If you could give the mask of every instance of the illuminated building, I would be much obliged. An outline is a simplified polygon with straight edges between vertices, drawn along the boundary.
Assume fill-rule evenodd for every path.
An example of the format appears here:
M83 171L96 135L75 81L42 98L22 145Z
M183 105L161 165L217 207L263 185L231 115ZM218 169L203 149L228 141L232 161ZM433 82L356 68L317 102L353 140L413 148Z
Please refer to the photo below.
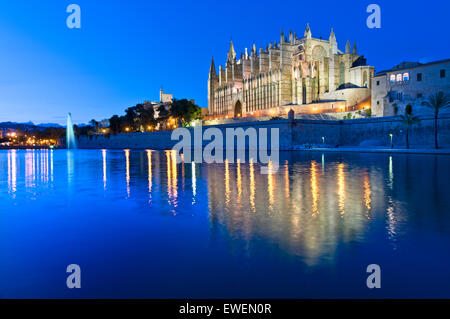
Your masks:
M217 74L213 59L210 66L208 85L208 111L211 118L284 115L292 108L297 113L319 113L348 111L362 108L361 104L370 105L370 86L374 71L374 67L366 65L366 61L363 56L357 54L356 43L352 49L348 40L344 52L339 50L335 34L332 29L328 40L313 38L308 24L303 37L299 38L291 31L288 37L281 33L280 42L271 43L267 46L258 50L254 44L250 52L246 48L238 61L233 43L231 42L226 62L225 67L220 66Z

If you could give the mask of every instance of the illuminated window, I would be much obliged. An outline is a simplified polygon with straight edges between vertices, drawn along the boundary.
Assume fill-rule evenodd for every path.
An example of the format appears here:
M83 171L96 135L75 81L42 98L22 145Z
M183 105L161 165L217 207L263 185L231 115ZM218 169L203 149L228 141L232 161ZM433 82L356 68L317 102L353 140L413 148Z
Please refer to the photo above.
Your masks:
M390 77L390 82L393 83L395 82L395 76L393 73Z
M403 82L408 82L409 80L409 73L403 73Z
M397 82L402 82L402 74L397 74L396 79Z

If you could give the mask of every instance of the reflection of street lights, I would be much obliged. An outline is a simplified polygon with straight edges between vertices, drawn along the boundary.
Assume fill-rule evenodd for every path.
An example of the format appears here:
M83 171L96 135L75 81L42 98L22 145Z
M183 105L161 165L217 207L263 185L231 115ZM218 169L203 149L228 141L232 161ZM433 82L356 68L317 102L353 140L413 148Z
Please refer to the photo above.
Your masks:
M389 134L390 138L390 144L392 150L393 148L393 134L391 133Z

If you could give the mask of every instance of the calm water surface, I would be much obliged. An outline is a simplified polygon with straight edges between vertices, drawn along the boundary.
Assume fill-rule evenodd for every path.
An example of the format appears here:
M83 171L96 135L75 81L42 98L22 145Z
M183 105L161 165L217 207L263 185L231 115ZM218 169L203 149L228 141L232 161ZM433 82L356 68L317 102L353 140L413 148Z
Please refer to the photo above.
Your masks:
M282 152L279 172L274 175L261 175L258 164L176 164L171 152L149 151L89 150L68 151L62 150L0 150L0 298L97 298L294 297L450 297L450 157L423 155L347 154ZM382 289L370 290L366 287L366 266L373 263L380 264L382 272ZM82 289L69 290L66 286L66 266L79 263L82 270Z

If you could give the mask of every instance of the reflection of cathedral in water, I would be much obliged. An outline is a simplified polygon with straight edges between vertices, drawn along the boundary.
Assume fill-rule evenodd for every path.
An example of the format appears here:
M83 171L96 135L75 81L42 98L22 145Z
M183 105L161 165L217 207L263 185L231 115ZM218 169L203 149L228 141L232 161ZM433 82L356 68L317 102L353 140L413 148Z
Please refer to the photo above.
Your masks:
M281 164L277 174L261 176L258 164L225 163L223 170L210 166L206 167L208 174L210 217L213 226L223 226L231 238L239 238L251 244L253 239L262 238L271 242L292 254L303 257L307 263L314 264L321 258L332 257L338 243L363 240L373 214L386 214L388 234L395 236L396 217L392 201L389 207L385 207L386 191L382 175L373 173L359 167L351 169L345 162L328 162L320 160L294 162L287 160ZM225 183L217 183L223 179Z
M407 210L402 206L399 196L409 196L402 191L402 185L408 185L410 171L398 164L395 171L392 157L384 157L371 165L361 158L346 162L338 156L319 155L301 158L291 154L280 162L279 172L272 175L261 175L259 164L253 163L196 164L192 163L177 164L174 152L143 151L137 152L127 150L114 152L104 150L99 152L96 167L86 167L89 173L98 172L100 187L106 191L123 187L125 198L142 198L143 194L148 193L148 203L157 207L169 207L174 215L186 212L192 213L194 205L202 205L204 200L208 201L209 217L213 234L223 229L226 238L238 239L229 243L236 245L243 241L250 250L259 239L273 244L294 255L303 257L307 263L314 264L321 258L331 258L340 243L364 241L370 229L371 222L382 221L385 225L386 238L394 242L398 236L400 227L407 219ZM41 150L16 151L9 150L5 159L9 196L14 198L17 193L44 184L54 185L53 151ZM67 151L65 166L59 173L66 175L68 186L76 181L74 165L76 158L74 153ZM402 163L407 167L407 158L402 159Z

